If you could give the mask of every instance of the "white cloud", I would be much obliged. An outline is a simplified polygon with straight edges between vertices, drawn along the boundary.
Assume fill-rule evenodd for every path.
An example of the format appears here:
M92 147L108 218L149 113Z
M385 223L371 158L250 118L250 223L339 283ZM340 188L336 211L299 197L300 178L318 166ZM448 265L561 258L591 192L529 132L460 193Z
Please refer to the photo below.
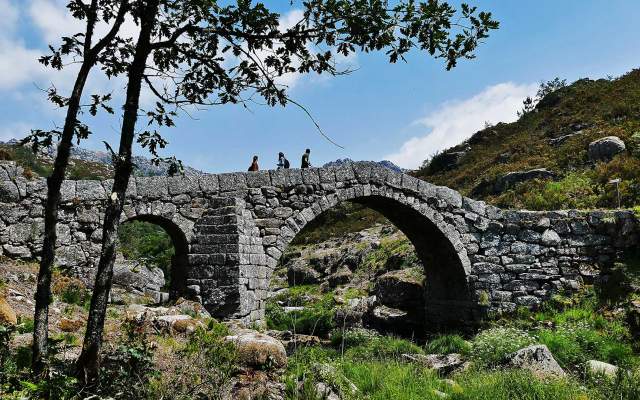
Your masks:
M20 139L24 137L29 134L31 130L34 125L22 122L16 122L5 126L0 127L0 141L7 141L15 138Z
M1 28L0 27L0 32L12 32L16 29L19 16L19 9L8 0L0 0L0 20L4 22Z
M536 93L537 84L518 84L507 82L491 86L469 99L448 102L443 104L440 108L413 123L429 129L423 136L414 137L405 142L397 152L388 155L384 157L404 168L417 168L426 159L435 153L458 144L467 139L474 133L483 128L485 123L512 122L517 119L517 111L522 108L523 99Z
M84 22L74 18L65 7L65 1L57 0L32 0L29 9L29 15L35 25L40 31L44 40L47 43L59 43L61 36L68 36L78 32L83 32Z
M15 42L2 37L0 37L0 91L13 89L27 82L33 82L35 77L42 77L45 73L42 67L38 64L37 59L41 54L39 51L27 48L19 42Z

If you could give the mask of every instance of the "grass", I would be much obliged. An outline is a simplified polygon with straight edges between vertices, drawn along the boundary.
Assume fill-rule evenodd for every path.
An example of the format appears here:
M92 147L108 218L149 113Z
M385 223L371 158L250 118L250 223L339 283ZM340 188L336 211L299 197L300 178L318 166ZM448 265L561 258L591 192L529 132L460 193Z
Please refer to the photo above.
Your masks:
M470 343L468 342L461 336L456 334L447 334L443 335L440 335L428 341L425 347L426 352L430 354L450 354L452 353L469 354L471 349Z
M406 236L397 237L392 236L390 237L384 237L380 242L380 246L368 253L362 262L358 267L358 271L366 271L370 273L384 269L388 262L393 257L398 261L399 265L395 265L393 269L402 269L419 265L419 260L414 247Z
M514 370L507 371L473 372L461 374L457 380L462 389L459 393L452 393L450 398L457 400L555 400L587 400L591 398L586 390L580 387L579 383L571 379L555 379L541 380L524 371Z
M298 286L289 288L287 293L277 296L269 300L266 307L266 320L268 329L287 330L303 334L313 334L321 336L326 335L337 326L333 319L335 311L337 305L335 301L332 293L320 295L318 286L311 285L307 286ZM301 310L287 311L277 303L283 301L290 307L305 307Z

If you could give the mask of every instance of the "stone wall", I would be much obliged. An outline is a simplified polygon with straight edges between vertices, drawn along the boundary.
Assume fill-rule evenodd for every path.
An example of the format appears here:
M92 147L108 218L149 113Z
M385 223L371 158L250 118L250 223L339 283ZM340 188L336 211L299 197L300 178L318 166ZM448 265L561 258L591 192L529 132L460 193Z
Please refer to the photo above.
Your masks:
M569 211L547 212L505 211L462 196L458 192L391 171L374 163L363 162L323 169L266 171L185 177L134 178L129 188L123 220L140 219L158 223L170 233L180 253L173 270L183 272L183 294L199 299L215 316L255 321L263 318L270 277L286 247L302 228L320 214L343 201L360 202L382 213L409 237L425 267L427 282L427 319L435 323L456 323L476 320L489 311L512 311L518 305L535 307L558 290L576 290L603 265L615 261L623 250L637 244L637 221L630 211ZM91 283L100 247L102 214L111 188L111 181L65 181L60 219L57 263ZM41 242L46 184L44 180L26 180L14 164L1 164L0 169L0 243L3 255L19 258L37 257Z

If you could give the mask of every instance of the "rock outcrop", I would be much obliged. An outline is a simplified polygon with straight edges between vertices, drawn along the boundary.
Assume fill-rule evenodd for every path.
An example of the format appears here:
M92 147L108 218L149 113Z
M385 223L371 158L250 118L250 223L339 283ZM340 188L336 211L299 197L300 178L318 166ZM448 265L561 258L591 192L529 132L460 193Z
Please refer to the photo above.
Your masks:
M417 267L388 272L382 275L377 280L375 286L377 299L379 303L389 307L409 310L417 308L421 310L424 305L424 275L421 267Z
M530 170L509 172L492 180L484 180L474 187L472 191L472 195L494 195L502 193L520 183L535 179L555 179L557 174L544 168L539 168Z
M113 284L117 294L112 297L112 302L119 302L120 298L117 289L122 289L125 294L129 295L148 296L152 298L154 302L158 304L168 301L169 297L168 293L161 291L165 284L165 279L163 271L157 267L149 267L135 261L126 260L119 257L114 265Z
M509 356L508 357L508 366L516 368L526 369L538 376L550 376L562 377L567 375L557 362L548 348L544 345L533 345L519 350Z
M240 329L229 336L225 337L226 340L236 345L240 364L253 368L276 369L284 368L287 363L287 353L282 343L278 340L270 336L248 329Z
M590 161L594 162L601 161L609 161L616 155L625 151L626 147L625 143L617 136L607 136L590 143L588 149L588 154Z

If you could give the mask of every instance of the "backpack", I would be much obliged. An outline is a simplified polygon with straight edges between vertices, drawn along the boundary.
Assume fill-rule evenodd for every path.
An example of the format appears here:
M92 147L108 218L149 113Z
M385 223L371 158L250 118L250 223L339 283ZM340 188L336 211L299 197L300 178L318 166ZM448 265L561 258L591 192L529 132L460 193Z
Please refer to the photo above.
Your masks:
M285 157L284 162L284 169L288 169L290 168L290 164L288 160Z

